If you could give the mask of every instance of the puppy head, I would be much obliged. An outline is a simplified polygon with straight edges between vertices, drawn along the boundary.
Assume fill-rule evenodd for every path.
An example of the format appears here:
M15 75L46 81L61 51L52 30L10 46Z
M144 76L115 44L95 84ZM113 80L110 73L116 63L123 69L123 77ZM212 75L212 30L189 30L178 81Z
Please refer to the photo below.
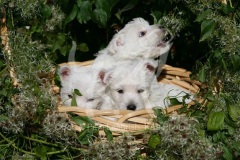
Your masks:
M141 18L136 18L132 20L134 21L129 22L126 26L115 35L109 44L107 48L109 53L112 54L116 55L116 56L128 59L133 59L137 57L151 58L155 58L165 53L170 49L171 45L170 40L167 40L168 34L167 30L158 25L149 25L149 23L143 19Z
M71 103L74 95L77 103L77 106L79 106L87 108L97 108L101 105L102 101L101 95L105 92L105 86L108 80L108 76L107 72L103 70L99 71L95 71L90 68L91 67L68 66L62 66L64 67L60 67L59 72L60 77L62 86L61 91L61 97L64 105L71 106ZM80 91L81 95L74 94L74 90L76 90Z
M137 63L132 62L128 65L124 65L117 68L113 74L111 82L109 87L108 94L110 94L119 109L128 110L139 110L145 108L145 104L148 100L150 88L150 86L154 77L154 73L155 69L150 63L137 62Z

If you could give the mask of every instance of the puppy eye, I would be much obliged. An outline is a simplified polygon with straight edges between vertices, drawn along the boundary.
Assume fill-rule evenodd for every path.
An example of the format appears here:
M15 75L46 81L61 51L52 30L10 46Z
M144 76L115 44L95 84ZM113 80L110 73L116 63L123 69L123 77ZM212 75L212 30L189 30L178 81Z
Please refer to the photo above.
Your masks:
M95 100L94 98L89 98L91 99L87 99L87 102L91 102Z
M73 98L72 95L68 95L69 98Z
M124 92L124 90L120 89L116 91L120 94L123 94Z
M144 89L141 89L137 90L138 93L140 93L144 92Z
M142 31L139 33L139 37L143 37L146 33L146 31Z
M155 61L160 59L160 56L156 57L154 59Z

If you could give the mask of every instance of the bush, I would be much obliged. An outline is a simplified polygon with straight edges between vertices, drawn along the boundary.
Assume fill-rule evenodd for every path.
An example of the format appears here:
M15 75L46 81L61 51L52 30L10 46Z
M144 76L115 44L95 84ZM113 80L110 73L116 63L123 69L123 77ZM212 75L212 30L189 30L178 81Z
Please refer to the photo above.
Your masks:
M203 0L198 2L193 0L164 0L160 1L150 0L132 0L128 1L112 0L79 0L75 1L71 0L56 1L52 0L26 1L22 0L0 0L1 14L1 37L0 72L1 76L0 83L1 90L0 95L0 155L1 159L33 159L37 158L46 159L72 159L85 156L90 159L99 156L92 144L96 143L101 150L101 155L110 155L122 149L114 148L116 144L122 146L127 155L131 155L132 159L145 159L140 153L145 150L149 159L156 157L167 159L189 159L194 158L203 159L209 157L216 159L237 159L240 155L240 123L240 96L239 92L240 86L239 74L240 66L240 25L240 11L238 1L217 2L212 0ZM192 71L193 73L191 78L199 80L208 87L201 90L200 95L209 102L205 107L199 104L193 105L188 109L184 108L178 111L186 115L177 117L177 122L173 124L172 116L163 115L160 111L156 111L156 122L165 129L153 130L146 132L149 142L145 143L142 150L121 142L125 142L128 136L124 136L119 139L113 139L109 129L97 127L92 120L85 117L80 120L87 124L82 132L75 132L69 124L69 120L64 115L56 113L57 106L56 101L56 95L51 93L51 83L54 78L52 70L55 64L68 61L82 61L93 59L96 52L106 46L114 34L134 17L143 17L151 23L159 23L168 28L175 35L174 44L171 48L167 63L177 67L182 67ZM182 123L192 124L181 131L182 138L175 136L176 126ZM104 130L108 136L107 142L98 143L100 129ZM179 143L175 144L168 141L168 136ZM95 153L90 154L85 147L90 147ZM75 57L69 59L69 53L75 52ZM123 147L134 148L130 153ZM4 34L6 27L8 31L7 40ZM111 154L104 146L111 147ZM9 73L14 70L14 79ZM118 157L125 158L120 153Z

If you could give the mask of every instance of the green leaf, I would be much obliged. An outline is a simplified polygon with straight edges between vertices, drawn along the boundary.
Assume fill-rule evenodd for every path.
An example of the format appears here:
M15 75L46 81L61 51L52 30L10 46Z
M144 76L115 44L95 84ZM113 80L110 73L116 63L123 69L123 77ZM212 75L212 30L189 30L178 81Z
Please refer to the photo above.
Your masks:
M212 139L213 137L213 142L217 143L218 142L225 141L227 138L225 134L225 132L224 132L218 131L220 132L215 132L217 133L213 134Z
M213 55L214 57L214 58L218 59L222 58L222 56L221 51L217 50L215 50Z
M201 82L205 82L206 80L206 70L204 65L199 72L199 81Z
M240 56L238 55L231 55L230 59L231 59L232 64L234 68L234 70L237 70L240 66Z
M199 15L198 16L195 21L198 22L200 22L204 20L204 18L205 20L207 16L212 13L212 10L210 9L208 9L206 10Z
M79 90L78 89L74 89L74 94L79 95L77 96L82 96Z
M233 142L233 147L239 154L240 152L240 142Z
M87 128L83 130L82 130L79 135L78 138L78 139L81 144L88 144L88 129Z
M53 46L53 51L57 51L56 50L61 48L64 43L66 39L66 36L62 33L58 33L57 37L56 38L55 42Z
M4 64L2 60L0 60L0 70L4 65ZM1 71L0 71L1 74L3 72Z
M42 9L41 13L42 11L42 16L47 17L51 16L52 12L51 14L52 10L51 7L47 5L43 5Z
M77 0L77 6L80 8L83 2L83 0ZM84 2L86 2L85 0Z
M233 121L231 117L226 115L224 120L225 124L226 124L234 128L237 128L238 127L237 122L238 121Z
M90 1L84 1L84 3L83 1L79 7L79 11L77 15L77 19L79 22L79 23L83 24L81 23L86 23L87 21L91 19L92 9L92 2Z
M229 62L223 59L221 59L222 64L224 69L227 70L228 70L228 66L227 68L228 65L227 65Z
M106 27L107 19L107 13L102 9L95 9L93 13L93 19L99 26L100 27L105 28Z
M112 141L113 140L113 136L111 130L109 128L105 127L103 128L106 135L108 141Z
M89 49L86 43L81 43L78 47L79 50L83 52L88 52L89 50Z
M206 98L211 101L214 101L215 99L215 98L212 92L206 94Z
M7 96L8 93L5 89L0 91L0 95L5 96Z
M122 13L127 11L130 10L136 6L139 1L140 0L132 0L128 1L128 4L121 9L117 11L119 12L115 13L115 15L120 21L121 19L121 15Z
M123 8L119 11L120 13L130 10L136 6L139 1L140 0L132 0L128 1L128 4Z
M223 146L223 152L224 150L223 158L227 160L233 160L233 156L231 152L232 152L230 148L225 146Z
M228 14L234 12L234 8L233 8L229 5L222 3L221 10L222 8L223 13Z
M213 112L215 113L211 113L209 116L207 124L207 130L212 131L217 131L223 128L224 120L225 117L224 112Z
M82 144L89 144L89 143L95 134L97 134L99 130L97 127L91 126L93 127L86 128L80 132L79 136L78 137L78 141Z
M154 108L153 107L154 113L156 116L159 123L167 121L169 118L165 113L164 114L162 109Z
M179 102L177 98L169 98L171 106L172 105L177 105L182 103L180 102Z
M0 115L0 122L3 121L8 120L8 117L4 115Z
M208 102L206 106L206 110L207 108L206 113L208 113L209 114L212 110L214 106L214 103L212 102Z
M228 106L228 109L229 115L232 119L233 121L237 121L240 115L240 108L237 106L232 105Z
M110 8L108 0L96 0L95 3L97 9L101 9L105 11L107 14L109 18L110 16L110 12L111 14L110 10L111 11L110 9L112 8Z
M113 7L121 0L108 0L109 4L110 11L112 8Z
M73 93L72 97L71 106L77 106L76 95Z
M62 47L61 45L60 52L63 56L66 56L68 50L68 46L64 45Z
M157 146L161 143L161 139L160 135L155 134L154 136L154 134L150 136L148 143L148 147L152 149L156 149Z
M66 25L67 24L73 20L76 16L78 11L78 9L77 5L74 5L72 10L70 14L69 14L65 20L64 24Z
M229 136L230 135L234 135L236 131L235 128L234 128L226 123L226 127L224 128L227 128Z
M201 32L202 36L200 40L201 43L203 41L210 37L215 28L216 23L212 20L206 20L202 22L201 27Z
M90 118L86 116L76 116L78 117L73 117L72 119L76 124L81 125L86 124L95 125L95 122Z
M37 157L40 158L42 159L40 160L44 160L47 159L47 150L45 146L37 146L34 150L35 152Z
M160 19L162 15L162 12L161 12L157 10L158 11L153 11L151 14L152 18L153 16L154 22L152 23L157 24L155 23L160 23L161 21L161 19ZM158 22L158 20L159 20L159 21Z

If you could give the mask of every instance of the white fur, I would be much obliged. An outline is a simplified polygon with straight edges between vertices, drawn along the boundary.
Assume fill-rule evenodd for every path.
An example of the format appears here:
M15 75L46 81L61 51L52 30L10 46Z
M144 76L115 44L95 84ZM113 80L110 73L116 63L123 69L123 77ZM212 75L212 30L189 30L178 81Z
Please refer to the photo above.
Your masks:
M168 107L170 104L169 98L177 98L178 102L182 102L183 98L186 94L190 94L192 98L184 100L186 104L192 101L193 97L190 92L175 85L171 84L158 83L155 75L154 74L154 70L150 69L149 71L149 66L152 66L154 69L153 64L151 60L140 60L142 61L127 62L122 65L115 68L111 75L111 78L108 86L107 87L105 96L104 101L101 107L102 110L109 109L134 110L138 110L146 108L151 108L155 107L164 108Z
M148 100L148 99L150 92L151 84L154 78L155 78L154 73L155 69L149 60L141 60L143 61L127 62L123 64L124 65L119 66L112 72L110 82L106 90L106 99L103 104L101 108L102 109L111 109L112 107L116 109L131 110L139 110L145 108L145 104Z
M193 94L191 92L173 84L158 83L157 81L153 81L152 85L151 86L151 93L149 97L149 104L145 107L147 108L151 108L155 107L162 108L166 108L170 106L171 105L170 102L169 98L176 98L179 102L183 102L183 97L187 95L187 94L191 95L189 99L185 99L185 103L187 104L193 100L194 98Z
M83 107L86 108L95 108L93 109L99 108L102 102L102 98L101 97L102 95L105 91L105 84L107 80L106 77L106 72L104 71L99 71L93 70L89 67L73 66L61 66L58 72L60 76L61 84L62 86L60 96L61 94L61 98L64 105L71 106L72 98L71 96L73 96L74 89L78 89L80 92L82 96L80 96L76 95L77 106Z
M125 63L124 61L140 59L153 59L169 51L171 44L170 42L164 42L163 39L165 38L166 30L159 28L159 25L149 25L148 22L141 18L136 18L132 21L125 25L125 27L116 34L114 36L107 47L99 52L94 62L93 67L96 68L103 68L107 69L112 67L116 65L121 65L122 62ZM143 32L146 35L142 35Z

